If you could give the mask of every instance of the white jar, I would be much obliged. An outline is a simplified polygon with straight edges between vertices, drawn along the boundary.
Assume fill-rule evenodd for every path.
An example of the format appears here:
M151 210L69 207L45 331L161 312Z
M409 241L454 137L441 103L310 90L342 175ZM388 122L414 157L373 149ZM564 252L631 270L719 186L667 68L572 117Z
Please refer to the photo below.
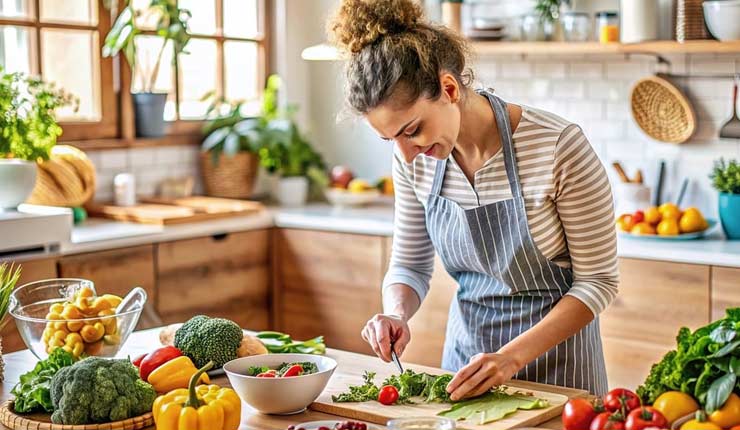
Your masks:
M634 43L644 41L657 39L660 25L659 12L659 4L658 0L620 0L620 39L622 43Z
M135 176L130 173L122 173L114 176L114 202L116 206L134 206L136 203L136 193Z
M615 214L617 217L622 214L629 213L633 213L638 210L644 210L651 206L651 189L643 184L633 183L627 183L621 182L616 184L615 188L616 206Z

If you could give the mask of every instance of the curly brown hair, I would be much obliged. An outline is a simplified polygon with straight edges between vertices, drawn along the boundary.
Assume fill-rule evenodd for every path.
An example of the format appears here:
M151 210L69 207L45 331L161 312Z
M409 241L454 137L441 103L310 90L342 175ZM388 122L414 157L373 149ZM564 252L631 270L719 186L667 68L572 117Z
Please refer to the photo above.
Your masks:
M334 17L329 21L327 29L332 40L338 47L350 54L346 69L347 102L356 113L365 114L393 97L393 102L402 105L416 101L421 95L435 101L441 94L439 75L444 72L452 74L461 86L468 87L473 81L473 71L465 66L470 52L465 41L458 33L445 27L432 24L424 20L422 7L415 0L343 0Z

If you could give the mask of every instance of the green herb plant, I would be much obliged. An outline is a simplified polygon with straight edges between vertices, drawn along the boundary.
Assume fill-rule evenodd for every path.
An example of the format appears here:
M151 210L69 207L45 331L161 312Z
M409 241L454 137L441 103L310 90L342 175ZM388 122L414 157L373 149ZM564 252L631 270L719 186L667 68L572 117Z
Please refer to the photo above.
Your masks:
M37 362L34 369L20 376L20 380L13 388L11 392L14 396L14 410L19 413L42 412L53 412L53 405L50 391L51 389L51 381L55 374L61 369L72 365L75 361L73 355L61 348L55 348L46 359Z
M535 6L535 10L538 14L542 22L547 22L552 23L558 19L560 11L560 7L564 0L538 0Z
M21 266L13 266L12 264L2 263L0 266L0 328L3 324L2 323L7 313L10 301L10 297L21 275Z
M723 158L715 162L710 178L712 181L713 185L720 193L735 194L740 194L740 163L736 160L731 160L727 163Z
M78 100L63 90L56 88L54 84L46 83L41 79L25 75L21 73L7 73L0 67L0 134L0 158L16 158L31 161L45 160L49 159L51 149L56 143L57 138L62 134L62 130L55 118L55 109L72 104L76 111L78 104Z

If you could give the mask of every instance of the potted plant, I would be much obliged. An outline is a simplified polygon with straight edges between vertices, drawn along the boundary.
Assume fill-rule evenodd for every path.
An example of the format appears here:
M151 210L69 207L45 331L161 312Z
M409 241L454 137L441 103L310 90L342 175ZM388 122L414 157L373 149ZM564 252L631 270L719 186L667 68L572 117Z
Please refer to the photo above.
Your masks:
M142 31L136 26L137 13L134 9L133 0L125 1L123 8L111 28L104 41L103 52L103 57L111 57L123 52L132 72L132 83L138 79L141 84L142 91L132 94L135 110L136 135L142 137L161 137L165 134L164 110L167 97L167 93L154 92L154 86L158 76L163 54L170 40L174 50L173 61L177 61L178 54L185 52L185 48L190 39L187 23L191 15L189 11L178 7L177 0L151 0L146 13L154 13L158 17L155 32L161 39L161 45L152 67L143 68L137 58L135 39Z
M2 330L7 322L6 317L10 302L10 296L20 278L21 270L20 266L13 267L13 266L3 262L0 266L0 330ZM2 337L0 337L0 382L4 381L4 364L2 358Z
M719 192L719 216L725 233L728 239L740 239L740 163L736 160L731 160L727 162L723 159L716 161L710 178L712 179L713 185Z
M36 182L37 162L49 159L51 149L56 143L56 138L62 134L62 130L55 120L54 109L75 102L72 96L37 78L24 75L20 73L5 73L0 66L0 113L0 159L0 210L15 208L30 195Z

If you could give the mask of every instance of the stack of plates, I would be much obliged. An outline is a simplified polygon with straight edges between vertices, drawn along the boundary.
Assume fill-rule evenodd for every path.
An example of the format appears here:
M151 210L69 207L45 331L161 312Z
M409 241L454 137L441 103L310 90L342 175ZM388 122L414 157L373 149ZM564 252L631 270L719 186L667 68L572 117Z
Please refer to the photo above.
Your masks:
M472 27L466 30L465 34L468 38L482 40L501 40L506 37L506 25L500 19L477 17L478 18L473 18Z

